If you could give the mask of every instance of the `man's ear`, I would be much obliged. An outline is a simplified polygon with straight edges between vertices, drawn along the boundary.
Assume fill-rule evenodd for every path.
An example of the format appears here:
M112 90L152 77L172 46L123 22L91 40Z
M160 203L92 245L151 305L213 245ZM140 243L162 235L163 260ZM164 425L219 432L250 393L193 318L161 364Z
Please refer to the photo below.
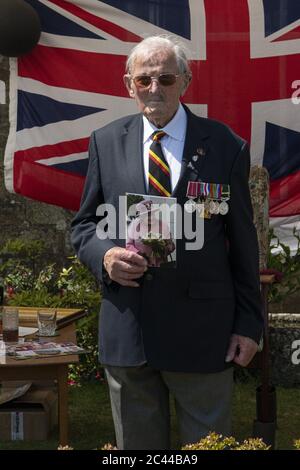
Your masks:
M134 89L133 91L131 84L132 86L132 81L131 77L127 74L123 76L123 80L129 95L132 98L136 97L135 96Z
M187 90L189 86L192 79L192 75L191 73L187 73L185 76L183 88L181 92L181 96L183 96Z

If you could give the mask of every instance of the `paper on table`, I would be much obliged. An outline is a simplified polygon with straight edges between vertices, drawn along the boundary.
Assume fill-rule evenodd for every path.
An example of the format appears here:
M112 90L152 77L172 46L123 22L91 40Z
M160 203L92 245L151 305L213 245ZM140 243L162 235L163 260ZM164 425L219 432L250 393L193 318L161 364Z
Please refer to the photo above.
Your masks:
M18 381L12 381L6 382L8 381L2 381L1 384L2 385L0 389L0 404L10 401L23 395L26 393L32 384L32 382Z
M26 327L24 327L20 326L19 329L19 334L18 332L19 337L23 337L29 335L36 334L34 333L38 332L38 328Z
M15 359L22 359L43 357L55 355L71 355L85 353L89 352L79 347L75 344L71 342L58 343L54 342L25 341L24 343L12 344L8 346L6 351L7 355Z

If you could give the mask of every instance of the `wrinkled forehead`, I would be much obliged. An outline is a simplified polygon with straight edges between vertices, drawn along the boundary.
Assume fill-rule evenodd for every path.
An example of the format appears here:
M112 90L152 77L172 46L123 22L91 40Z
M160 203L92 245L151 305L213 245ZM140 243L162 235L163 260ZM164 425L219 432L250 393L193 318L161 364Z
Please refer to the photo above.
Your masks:
M132 73L136 70L148 69L155 68L165 69L172 72L177 73L178 71L178 67L176 57L173 51L169 50L156 49L151 51L140 53L135 59L132 66Z

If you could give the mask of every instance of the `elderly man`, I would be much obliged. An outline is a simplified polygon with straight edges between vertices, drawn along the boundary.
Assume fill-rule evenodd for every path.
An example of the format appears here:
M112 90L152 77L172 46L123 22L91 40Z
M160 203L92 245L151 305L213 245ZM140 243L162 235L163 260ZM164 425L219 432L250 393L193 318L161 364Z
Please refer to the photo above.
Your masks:
M195 442L211 431L230 434L233 363L246 366L255 354L262 330L260 303L257 242L248 187L249 155L247 144L224 124L196 116L179 101L191 82L191 74L185 53L181 45L168 38L156 36L145 39L134 48L128 58L124 81L129 94L137 103L139 114L122 118L93 133L91 137L89 166L80 209L72 224L72 241L79 257L103 284L100 324L100 361L104 365L109 387L118 449L169 449L169 395L174 396L182 444ZM192 198L203 203L204 243L202 249L187 250L184 236L176 241L177 269L149 268L145 258L125 248L125 240L119 235L105 237L96 212L99 204L110 203L118 210L119 197L127 192L175 197L182 208ZM200 216L196 210L193 217Z

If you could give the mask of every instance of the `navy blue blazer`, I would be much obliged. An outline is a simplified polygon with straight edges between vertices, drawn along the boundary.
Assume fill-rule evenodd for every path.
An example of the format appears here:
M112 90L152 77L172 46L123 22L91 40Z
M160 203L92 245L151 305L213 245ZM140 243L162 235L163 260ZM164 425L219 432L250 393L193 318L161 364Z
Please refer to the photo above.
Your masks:
M105 281L103 259L107 250L114 246L125 246L125 241L116 234L115 238L101 240L96 233L104 232L101 226L101 216L96 214L98 205L105 203L114 204L118 216L119 198L127 192L146 194L144 173L142 140L143 130L142 116L138 114L119 119L93 133L90 140L89 165L80 208L71 225L71 240L80 260L88 266L102 285L102 296L99 327L99 353L101 363L119 366L134 366L145 362L160 370L209 373L221 371L228 367L225 360L231 334L235 333L249 337L258 342L262 333L263 324L261 308L258 262L258 246L248 185L250 158L247 144L222 123L196 116L185 107L188 119L181 174L177 185L172 194L182 206L186 201L187 181L201 180L207 182L229 184L231 191L228 215L216 215L204 220L204 244L201 250L189 251L185 249L185 239L177 240L177 269L150 268L141 279L139 288L123 287L114 281L110 283ZM206 154L194 162L192 157L200 146Z

